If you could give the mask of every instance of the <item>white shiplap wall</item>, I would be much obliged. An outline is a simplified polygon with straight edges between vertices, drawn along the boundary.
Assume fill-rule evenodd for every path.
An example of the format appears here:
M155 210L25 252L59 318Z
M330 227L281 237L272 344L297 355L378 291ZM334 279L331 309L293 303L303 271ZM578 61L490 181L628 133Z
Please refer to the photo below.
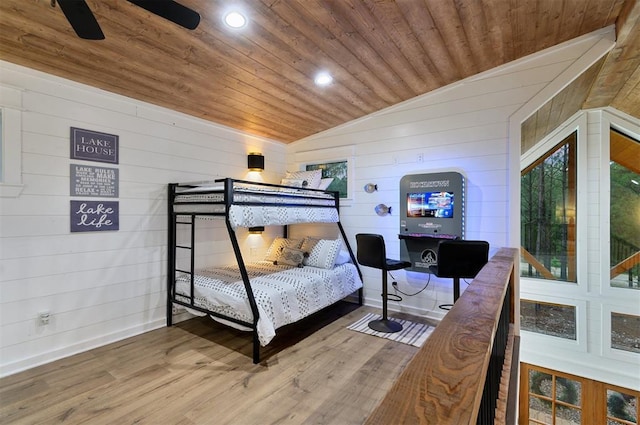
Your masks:
M219 176L247 178L246 154L251 151L262 151L266 158L265 181L278 181L284 171L285 149L283 144L255 137L174 112L0 61L0 106L21 112L22 191L17 197L0 197L0 374L3 375L165 325L166 267L166 183L209 179ZM119 168L120 231L114 232L69 233L70 188L69 175L70 163ZM69 160L71 126L119 135L121 162L117 165ZM211 237L202 251L217 257L232 258L224 223L204 224ZM44 310L52 314L47 326L38 325L37 315Z
M374 213L374 206L383 203L392 207L392 212L399 211L399 181L404 175L446 171L459 171L466 177L466 238L488 240L494 252L499 247L518 246L519 217L510 214L513 185L519 186L520 137L509 133L511 121L516 117L521 121L527 118L525 111L532 113L606 52L612 42L601 43L612 34L609 30L584 37L446 87L328 131L301 140L288 147L290 169L300 167L309 156L331 157L331 147L339 157L348 146L353 150L353 199L344 203L342 222L355 248L355 233L380 232L385 238L388 256L399 258L399 218L396 213L381 218ZM428 289L415 296L405 297L401 303L391 302L389 308L440 318L445 314L437 305L452 302L452 280L431 277ZM413 293L424 287L428 275L412 272L398 271L393 274L404 292ZM366 302L373 305L381 305L379 271L364 268ZM361 189L368 183L376 183L380 189L371 195ZM530 104L534 99L538 106Z

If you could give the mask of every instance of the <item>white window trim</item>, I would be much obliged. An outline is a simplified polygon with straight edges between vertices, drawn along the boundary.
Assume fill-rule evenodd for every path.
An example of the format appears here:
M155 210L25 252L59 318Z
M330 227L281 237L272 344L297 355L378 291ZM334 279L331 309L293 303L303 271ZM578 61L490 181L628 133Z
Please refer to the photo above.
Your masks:
M536 278L520 277L520 286L522 294L539 293L556 293L560 296L576 296L576 290L583 295L588 292L588 271L587 267L588 241L586 236L588 227L588 207L587 172L586 167L577 166L576 217L576 283ZM563 125L547 136L533 148L522 155L520 167L521 171L534 162L571 134L577 131L577 164L587 164L587 156L588 120L585 112L579 111Z
M609 304L603 304L602 309L602 336L601 334L602 342L601 347L602 349L601 356L631 362L636 362L640 361L640 353L635 353L630 351L622 350L611 347L611 337L612 333L611 318L612 313L640 316L640 310L637 306L633 307L629 307Z
M563 298L555 296L549 296L539 295L531 296L522 294L521 300L571 306L575 308L576 318L576 340L572 340L525 330L521 328L521 337L524 344L529 347L544 347L551 343L555 346L582 352L588 352L587 335L587 302L583 300L578 300L570 298Z
M22 191L23 187L22 178L22 91L14 88L0 85L0 108L2 108L2 142L0 147L2 148L2 175L0 181L0 198L5 197L18 197Z

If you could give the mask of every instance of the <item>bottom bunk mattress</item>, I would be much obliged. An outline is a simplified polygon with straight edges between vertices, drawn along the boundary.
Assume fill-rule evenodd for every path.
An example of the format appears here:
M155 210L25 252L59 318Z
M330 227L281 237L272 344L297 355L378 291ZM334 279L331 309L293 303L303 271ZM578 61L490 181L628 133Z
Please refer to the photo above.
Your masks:
M260 345L267 345L275 335L275 329L295 322L344 298L362 287L362 283L355 266L351 263L336 265L332 270L310 266L300 267L273 264L267 260L245 265L259 312L257 329ZM194 278L194 305L201 308L249 323L254 321L238 265L222 267L198 270ZM176 300L189 303L190 283L188 275L179 275L176 280ZM225 323L238 328L243 328L232 322L221 320Z

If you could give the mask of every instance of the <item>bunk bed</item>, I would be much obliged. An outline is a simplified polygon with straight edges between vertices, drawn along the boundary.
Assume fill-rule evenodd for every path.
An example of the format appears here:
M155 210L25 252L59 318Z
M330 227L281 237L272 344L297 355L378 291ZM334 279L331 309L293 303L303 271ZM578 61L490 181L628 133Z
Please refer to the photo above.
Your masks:
M174 183L168 184L168 214L167 327L173 324L174 306L181 306L194 314L207 315L220 322L236 328L251 331L253 335L253 363L260 363L260 347L268 344L275 334L276 329L304 318L355 293L358 303L362 304L362 275L339 218L339 193L329 191L225 178L211 182L182 184ZM201 218L224 219L236 261L236 265L221 267L196 269L196 224ZM264 260L245 263L237 236L238 229L282 224L284 231L283 237L274 240ZM342 237L334 241L309 238L295 240L287 238L288 225L297 223L336 223ZM319 253L331 252L324 260Z

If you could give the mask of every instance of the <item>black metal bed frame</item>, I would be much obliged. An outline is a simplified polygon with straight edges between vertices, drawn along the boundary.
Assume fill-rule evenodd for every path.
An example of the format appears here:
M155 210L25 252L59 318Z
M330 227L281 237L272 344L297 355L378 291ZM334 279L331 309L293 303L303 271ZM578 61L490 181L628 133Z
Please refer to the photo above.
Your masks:
M270 187L275 189L282 188L298 189L293 187L226 178L214 180L217 183L224 182L224 199L220 201L181 202L176 200L176 190L180 188L193 188L198 186L190 184L169 183L168 188L168 251L167 274L167 326L173 326L173 306L177 304L210 315L247 327L252 330L253 344L253 363L260 363L260 347L257 329L259 314L251 284L237 238L229 219L230 205L295 207L303 207L299 204L244 202L234 202L234 192L236 183ZM253 323L247 322L215 312L210 311L195 304L194 292L195 268L195 246L196 216L215 216L224 218L233 249L246 292L253 317ZM176 272L181 272L190 276L190 297L180 295L183 299L189 298L188 302L176 298ZM210 205L215 204L224 205L224 212L176 212L174 207L181 204L194 206L199 205ZM176 268L176 254L178 249L190 250L190 270L184 270ZM190 226L190 245L178 245L176 236L178 225ZM361 279L362 275L354 254L339 219L336 223L346 247ZM334 201L333 207L339 212L339 193L317 190L315 191L332 194ZM274 194L259 192L264 196L285 197L294 195L287 195L285 191ZM358 291L358 304L363 305L363 290L361 287ZM304 205L304 207L318 207L327 208L327 205ZM284 231L286 237L288 226L284 225ZM212 190L211 192L203 191L198 193L212 193L217 191ZM297 200L300 196L296 195Z

